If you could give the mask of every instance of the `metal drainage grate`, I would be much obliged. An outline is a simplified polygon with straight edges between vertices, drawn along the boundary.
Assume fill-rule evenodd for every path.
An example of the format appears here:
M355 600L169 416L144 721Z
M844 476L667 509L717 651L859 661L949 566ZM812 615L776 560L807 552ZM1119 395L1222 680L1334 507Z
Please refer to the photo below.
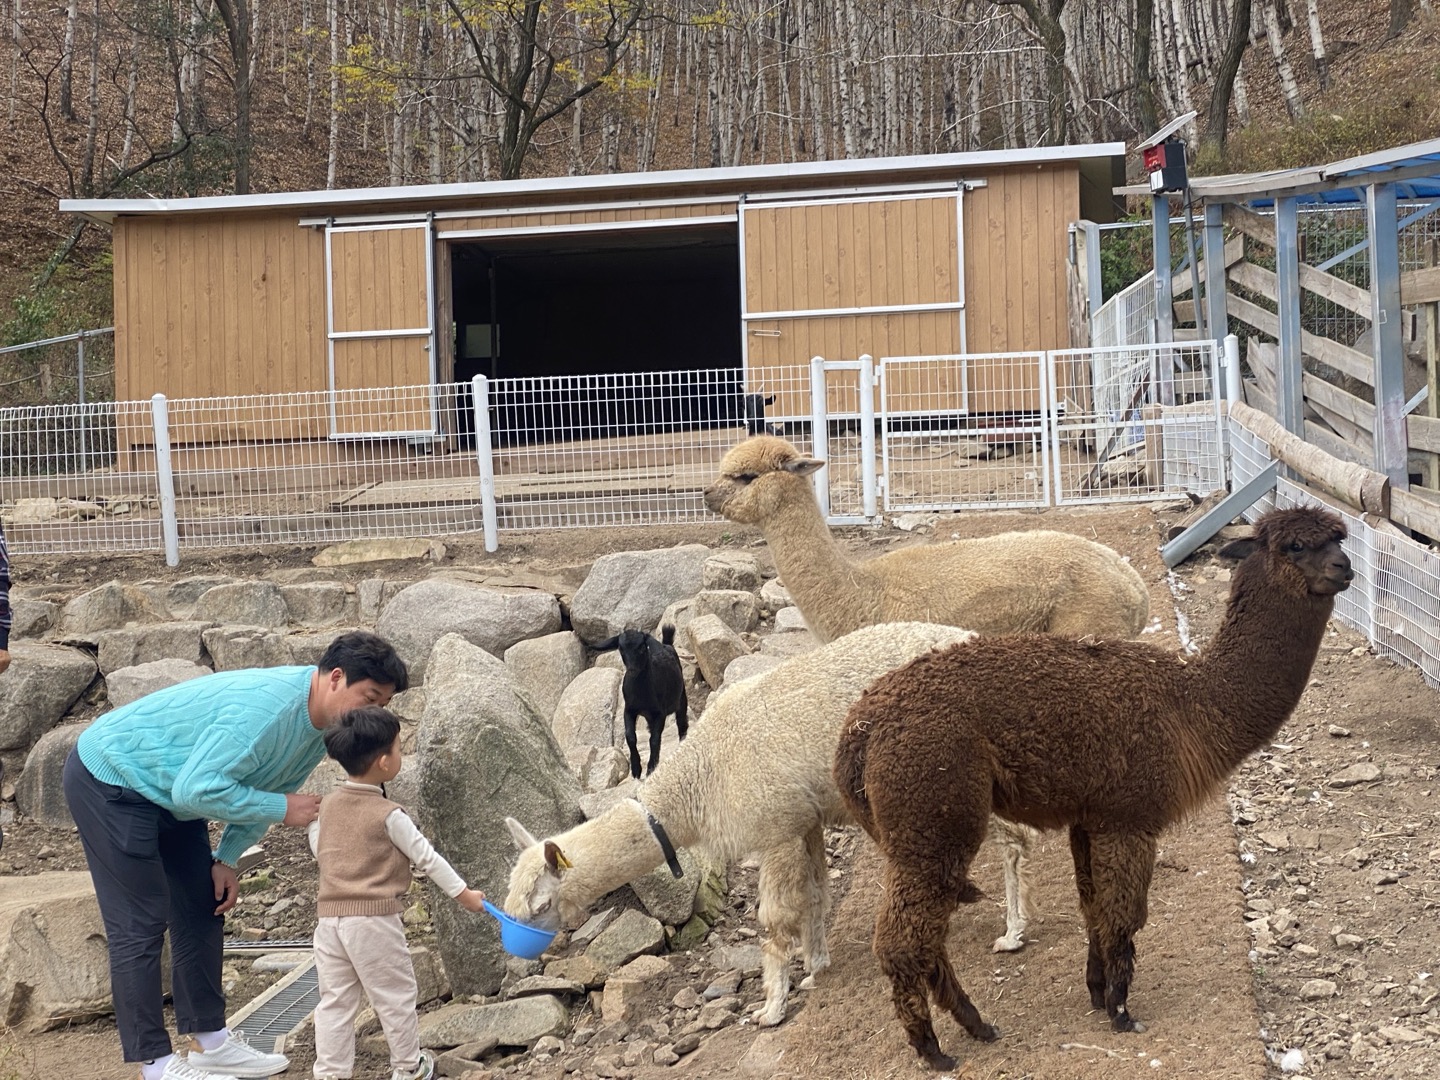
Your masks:
M318 974L312 959L292 970L271 988L242 1008L228 1023L231 1030L243 1030L247 1040L259 1049L269 1052L278 1052L281 1041L300 1026L316 1007L319 999Z

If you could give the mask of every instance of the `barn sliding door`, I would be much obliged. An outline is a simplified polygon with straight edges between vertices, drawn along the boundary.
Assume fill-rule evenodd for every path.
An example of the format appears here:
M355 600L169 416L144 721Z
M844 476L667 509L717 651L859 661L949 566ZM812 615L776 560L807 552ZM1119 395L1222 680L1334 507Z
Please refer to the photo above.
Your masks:
M438 432L435 351L433 247L432 227L429 221L332 226L326 229L327 311L332 438L426 437Z
M765 381L768 371L775 386L791 385L782 372L808 367L812 356L841 361L871 356L955 354L964 351L963 184L947 184L930 191L896 191L799 198L780 195L747 197L741 204L742 312L746 370L752 387ZM809 416L809 401L776 401L772 414Z

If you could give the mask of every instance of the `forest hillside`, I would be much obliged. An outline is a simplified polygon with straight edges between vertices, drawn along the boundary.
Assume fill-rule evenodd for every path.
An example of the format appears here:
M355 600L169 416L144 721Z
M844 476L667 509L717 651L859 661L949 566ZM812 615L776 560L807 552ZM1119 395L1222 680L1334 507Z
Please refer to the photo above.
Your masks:
M1431 0L877 0L55 0L3 0L4 111L0 116L0 346L107 325L110 317L109 236L57 213L65 197L159 197L458 181L955 151L1138 138L1192 108L1194 172L1219 172L1323 162L1435 135L1440 128L1440 19ZM9 400L66 400L67 389L11 355L0 370Z

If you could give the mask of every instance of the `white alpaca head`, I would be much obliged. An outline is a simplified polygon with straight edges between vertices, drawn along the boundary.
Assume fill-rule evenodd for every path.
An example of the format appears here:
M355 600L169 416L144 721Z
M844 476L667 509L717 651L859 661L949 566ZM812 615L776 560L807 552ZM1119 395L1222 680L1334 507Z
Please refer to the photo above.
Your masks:
M508 892L502 908L511 917L533 926L556 931L562 926L573 927L582 924L588 915L587 909L564 896L565 874L573 868L561 848L552 840L538 841L516 819L506 817L506 825L521 855L510 873Z

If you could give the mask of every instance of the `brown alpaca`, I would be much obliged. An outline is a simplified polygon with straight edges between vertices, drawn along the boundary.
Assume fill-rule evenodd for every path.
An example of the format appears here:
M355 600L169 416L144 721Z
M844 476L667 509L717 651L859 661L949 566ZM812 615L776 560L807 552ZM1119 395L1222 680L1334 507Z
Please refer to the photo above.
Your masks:
M877 680L850 710L837 750L834 778L846 803L887 859L873 945L910 1043L933 1069L951 1069L955 1061L941 1052L931 1023L926 991L976 1039L995 1039L955 976L944 947L949 917L957 903L975 898L968 871L991 814L1040 829L1069 828L1079 896L1089 935L1086 981L1094 1008L1106 1008L1115 1031L1142 1030L1126 1010L1134 963L1133 936L1146 922L1147 898L1159 832L1208 799L1246 756L1270 741L1296 705L1305 687L1337 594L1354 576L1340 544L1346 533L1340 518L1320 508L1273 511L1259 521L1249 557L1235 570L1227 611L1215 638L1198 658L1188 659L1139 642L1073 641L1035 634L984 638L929 654Z

